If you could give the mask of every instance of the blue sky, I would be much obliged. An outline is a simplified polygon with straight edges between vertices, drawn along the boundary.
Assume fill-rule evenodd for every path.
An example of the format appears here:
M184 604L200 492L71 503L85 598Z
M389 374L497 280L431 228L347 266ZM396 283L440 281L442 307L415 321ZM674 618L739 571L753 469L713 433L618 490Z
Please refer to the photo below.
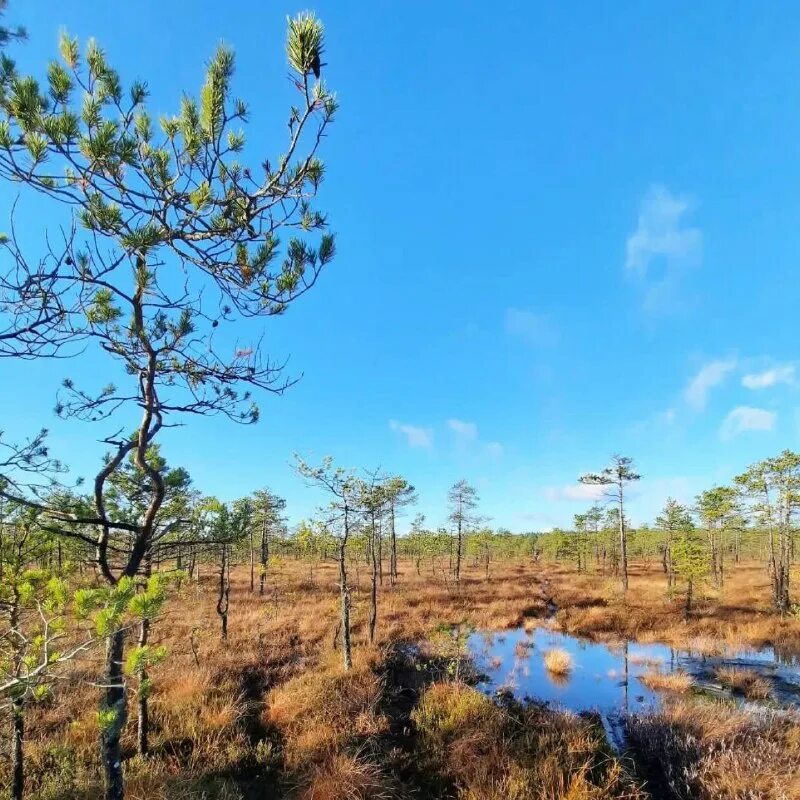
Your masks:
M434 525L444 521L446 487L463 476L475 483L492 522L519 530L566 524L591 501L575 479L619 451L634 457L645 477L631 501L633 521L651 518L669 493L687 501L701 488L727 480L752 461L800 444L797 329L800 205L800 7L718 3L599 3L589 4L357 2L327 0L313 6L327 26L327 82L338 94L342 109L322 152L330 170L320 199L338 235L338 257L317 287L282 319L268 322L269 348L304 379L282 398L263 397L261 423L245 429L221 419L194 421L164 439L169 461L186 465L201 490L231 499L266 484L287 497L292 520L311 512L319 498L288 467L295 450L314 458L331 453L341 464L404 473L420 490L420 508ZM31 34L18 59L31 69L56 53L58 28L98 39L126 80L148 80L153 112L173 112L183 91L200 87L204 62L222 39L238 52L236 91L252 105L249 141L259 158L280 153L291 94L282 46L286 15L302 9L282 3L189 3L147 3L12 1L10 19L23 21ZM19 435L49 424L56 455L80 445L71 461L75 474L91 475L103 448L91 443L111 431L52 417L55 388L65 373L101 382L106 361L88 354L78 363L0 364L5 376L0 405L2 428ZM19 204L31 238L47 216L35 200ZM0 214L7 215L14 194L0 186Z

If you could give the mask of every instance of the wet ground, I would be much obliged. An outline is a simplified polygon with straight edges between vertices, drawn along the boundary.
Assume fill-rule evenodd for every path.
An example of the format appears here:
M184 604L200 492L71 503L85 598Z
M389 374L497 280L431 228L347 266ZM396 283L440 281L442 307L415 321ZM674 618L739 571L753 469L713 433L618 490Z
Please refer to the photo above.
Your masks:
M776 652L772 647L757 651L732 652L711 656L658 644L630 642L614 645L572 636L543 626L529 629L521 628L499 632L477 633L469 637L468 648L481 679L478 687L488 692L508 691L521 700L532 700L577 712L595 711L602 716L612 741L619 740L619 716L656 708L667 693L648 688L640 678L649 672L671 673L677 671L688 673L694 680L693 692L715 695L739 702L745 701L720 685L715 675L716 668L726 666L755 672L770 684L770 698L759 702L780 707L800 707L800 656ZM543 654L552 649L567 651L573 664L567 673L557 675L546 669Z

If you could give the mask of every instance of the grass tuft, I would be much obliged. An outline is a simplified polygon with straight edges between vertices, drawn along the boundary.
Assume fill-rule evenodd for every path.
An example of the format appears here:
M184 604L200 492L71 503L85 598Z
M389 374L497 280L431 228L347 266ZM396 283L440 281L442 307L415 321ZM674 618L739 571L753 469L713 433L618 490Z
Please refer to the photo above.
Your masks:
M666 672L661 672L657 670L651 670L640 676L639 680L646 686L652 690L657 691L667 691L675 693L684 693L689 691L693 685L693 681L690 675L682 671Z
M715 675L722 685L742 694L748 699L757 700L769 699L771 693L771 686L768 680L762 677L752 670L726 666L715 669Z
M555 675L565 676L570 673L573 667L573 660L570 654L565 650L558 648L546 650L543 656L545 666L549 672Z

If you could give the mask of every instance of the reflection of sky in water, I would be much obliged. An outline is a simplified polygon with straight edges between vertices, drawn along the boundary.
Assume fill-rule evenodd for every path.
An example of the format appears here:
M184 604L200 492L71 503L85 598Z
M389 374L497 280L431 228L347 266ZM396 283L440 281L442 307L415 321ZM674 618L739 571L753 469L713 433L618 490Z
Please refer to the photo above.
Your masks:
M665 645L632 643L617 646L588 641L542 627L527 631L522 628L491 634L472 634L468 645L479 673L489 678L480 685L485 690L508 689L519 699L531 698L576 711L595 710L607 715L618 710L638 711L658 704L658 694L647 688L638 678L655 669L665 672L682 669L703 680L713 680L713 669L724 663L757 670L766 677L787 680L790 690L800 683L800 668L795 660L794 665L780 665L781 661L771 649L722 658L710 658L676 651ZM572 669L567 675L555 676L546 669L543 658L545 651L556 648L565 650L572 657ZM797 703L797 696L781 696L776 699Z

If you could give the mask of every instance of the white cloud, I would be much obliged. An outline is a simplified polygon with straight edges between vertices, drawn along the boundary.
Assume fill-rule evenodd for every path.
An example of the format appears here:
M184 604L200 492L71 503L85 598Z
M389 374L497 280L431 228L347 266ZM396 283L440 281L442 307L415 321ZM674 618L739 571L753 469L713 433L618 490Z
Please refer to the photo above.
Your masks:
M406 438L407 442L410 447L419 448L431 448L433 445L433 431L428 428L424 428L408 424L401 423L395 420L390 420L389 425L390 429L402 433Z
M447 422L448 427L455 433L458 440L464 443L474 441L478 438L478 429L475 423L468 422L457 419L449 419Z
M502 456L504 452L503 446L498 442L491 442L486 445L486 453L492 457L498 458Z
M510 307L506 312L505 319L505 329L506 333L517 337L527 344L532 346L545 347L555 345L558 340L558 332L554 324L548 316L530 311Z
M770 431L774 429L777 414L763 409L746 406L738 406L727 415L720 428L720 438L728 440L746 431Z
M643 303L647 311L664 311L673 305L680 281L687 268L699 263L702 255L702 233L699 228L682 226L682 219L690 206L688 199L671 194L664 186L652 185L641 202L636 230L628 238L626 244L626 271L641 281L644 289Z
M782 365L757 373L749 373L744 375L742 379L742 386L749 389L754 390L768 388L780 383L789 384L794 383L795 377L795 366L790 364Z
M603 495L606 487L599 485L583 484L579 483L558 487L546 487L544 490L545 497L552 502L563 501L571 501L591 502L600 499Z
M716 360L705 364L691 380L684 391L684 398L691 407L698 411L705 409L710 391L724 381L730 372L736 368L736 360L731 358Z

